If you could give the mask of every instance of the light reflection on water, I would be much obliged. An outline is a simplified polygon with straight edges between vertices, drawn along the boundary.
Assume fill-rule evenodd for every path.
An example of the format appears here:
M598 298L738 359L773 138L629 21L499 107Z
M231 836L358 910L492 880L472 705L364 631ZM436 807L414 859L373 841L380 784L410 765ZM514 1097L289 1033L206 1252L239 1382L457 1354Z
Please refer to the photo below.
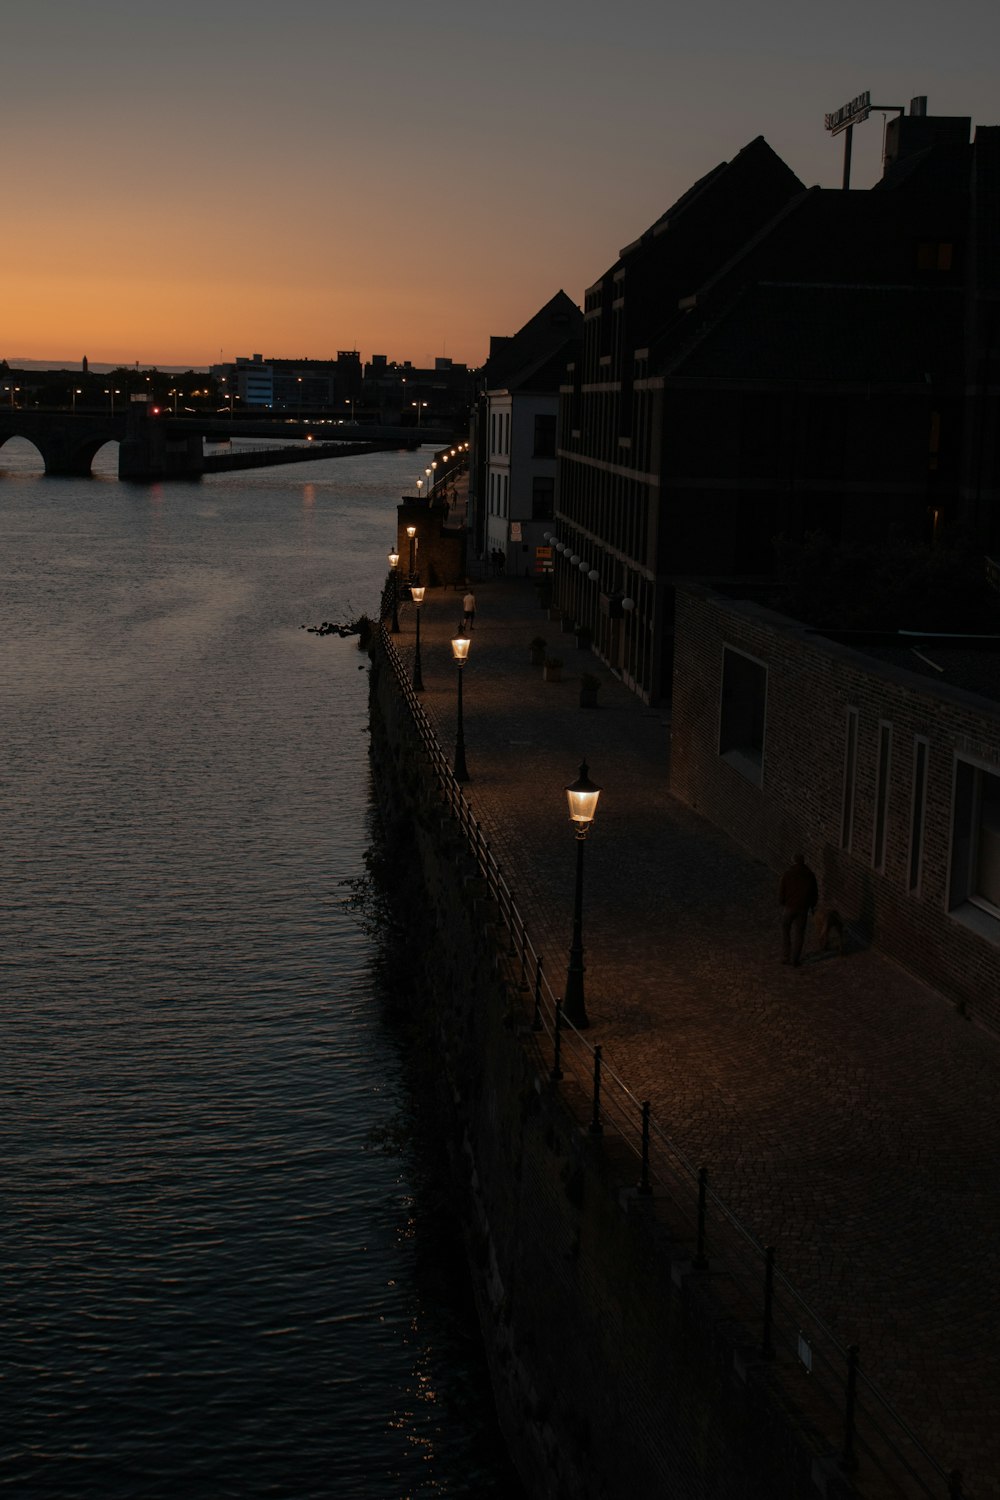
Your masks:
M394 454L245 473L150 487L117 484L114 449L103 449L93 481L40 479L33 450L11 443L0 451L1 776L5 813L5 939L0 965L0 1071L3 1083L0 1402L12 1416L0 1437L0 1485L16 1496L306 1496L511 1495L516 1492L494 1436L480 1355L466 1306L444 1295L455 1274L452 1245L426 1213L415 1158L374 1149L372 1132L392 1135L408 1108L397 1049L381 1022L369 943L344 908L341 880L359 874L369 833L365 661L353 641L312 635L302 625L350 618L374 600L393 533L395 500L409 482L415 456Z

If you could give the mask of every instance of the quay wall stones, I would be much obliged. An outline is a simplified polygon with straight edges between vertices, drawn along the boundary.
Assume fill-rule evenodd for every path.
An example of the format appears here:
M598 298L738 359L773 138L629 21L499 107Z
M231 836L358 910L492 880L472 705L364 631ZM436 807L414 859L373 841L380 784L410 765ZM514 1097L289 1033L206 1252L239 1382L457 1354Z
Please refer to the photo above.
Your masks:
M519 968L506 957L507 937L462 832L441 800L408 704L377 632L370 651L371 762L400 912L409 917L407 949L418 972L415 990L422 1043L433 1055L425 1074L447 1121L449 1158L461 1202L466 1246L502 1430L531 1500L608 1500L661 1497L665 1500L844 1500L856 1492L804 1415L784 1400L751 1336L725 1309L725 1284L711 1272L697 1272L671 1243L654 1199L635 1192L639 1163L612 1131L589 1134L589 1100L551 1077L551 1036L533 1030L531 998L518 991Z

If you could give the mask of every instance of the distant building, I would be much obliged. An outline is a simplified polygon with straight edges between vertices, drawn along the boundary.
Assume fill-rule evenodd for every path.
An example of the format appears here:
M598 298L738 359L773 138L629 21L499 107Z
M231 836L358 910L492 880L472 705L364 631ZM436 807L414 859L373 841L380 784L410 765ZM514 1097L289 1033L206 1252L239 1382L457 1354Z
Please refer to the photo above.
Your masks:
M696 183L586 291L583 352L562 386L557 513L556 601L594 631L596 649L646 701L659 700L671 691L673 585L679 577L730 579L771 573L774 537L823 530L835 539L898 533L931 540L940 525L968 527L994 556L1000 537L1000 337L1000 129L979 129L970 145L970 120L912 115L889 122L884 176L871 192L806 189L760 137ZM590 562L597 584L564 563L570 553Z
M513 336L491 340L490 356L480 375L480 394L475 413L469 522L477 555L503 554L505 571L516 574L535 573L538 549L554 518L557 465L556 444L560 384L566 364L577 347L582 331L581 311L561 290Z
M307 359L297 360L274 358L266 360L260 353L212 366L210 373L232 393L242 408L264 408L277 411L336 412L338 416L345 416L344 407L361 395L361 361L357 351L339 351L336 360L323 361Z

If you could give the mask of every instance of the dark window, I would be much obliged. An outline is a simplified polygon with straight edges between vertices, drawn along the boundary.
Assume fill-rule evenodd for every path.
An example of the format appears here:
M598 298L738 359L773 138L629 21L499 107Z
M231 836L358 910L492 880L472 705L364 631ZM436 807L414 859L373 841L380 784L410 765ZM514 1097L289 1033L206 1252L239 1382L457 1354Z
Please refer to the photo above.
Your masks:
M538 521L552 519L554 512L554 481L553 477L534 476L532 486L532 520Z
M719 754L756 785L761 785L765 728L767 672L764 665L727 646L723 650L723 660Z
M914 894L919 894L922 871L923 841L926 798L928 741L918 737L914 741L914 754L908 881L908 890Z
M554 457L556 449L556 415L535 415L534 424L534 445L533 452L535 457Z
M843 785L841 839L841 847L849 852L852 847L857 753L858 718L857 710L849 707L847 711L846 729L844 781Z
M1000 775L962 761L956 761L950 902L952 908L971 902L1000 917Z
M873 867L878 871L885 871L886 835L888 816L889 778L890 773L892 730L888 723L882 722L879 726L877 771L872 859Z
M954 245L950 242L926 241L919 241L917 247L917 269L925 271L939 271L946 272L952 270L954 255Z

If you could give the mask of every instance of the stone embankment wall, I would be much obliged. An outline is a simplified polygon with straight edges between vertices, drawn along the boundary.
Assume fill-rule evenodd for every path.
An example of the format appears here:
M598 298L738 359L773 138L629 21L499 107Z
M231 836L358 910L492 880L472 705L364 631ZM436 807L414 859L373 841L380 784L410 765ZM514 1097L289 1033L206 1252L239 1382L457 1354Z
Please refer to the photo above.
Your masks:
M821 1495L837 1500L857 1493L811 1429L806 1413L783 1401L770 1367L734 1315L728 1277L691 1268L690 1251L671 1246L654 1198L635 1192L640 1164L612 1130L590 1134L589 1100L567 1080L552 1079L551 1034L532 1029L532 994L519 989L520 967L464 834L440 796L405 696L377 635L372 645L371 714L373 771L402 909L412 914L408 949L420 971L421 1033L432 1057L427 1076L446 1102L453 1167L460 1186L471 1268L503 1431L529 1495L538 1500L652 1500L780 1500Z

